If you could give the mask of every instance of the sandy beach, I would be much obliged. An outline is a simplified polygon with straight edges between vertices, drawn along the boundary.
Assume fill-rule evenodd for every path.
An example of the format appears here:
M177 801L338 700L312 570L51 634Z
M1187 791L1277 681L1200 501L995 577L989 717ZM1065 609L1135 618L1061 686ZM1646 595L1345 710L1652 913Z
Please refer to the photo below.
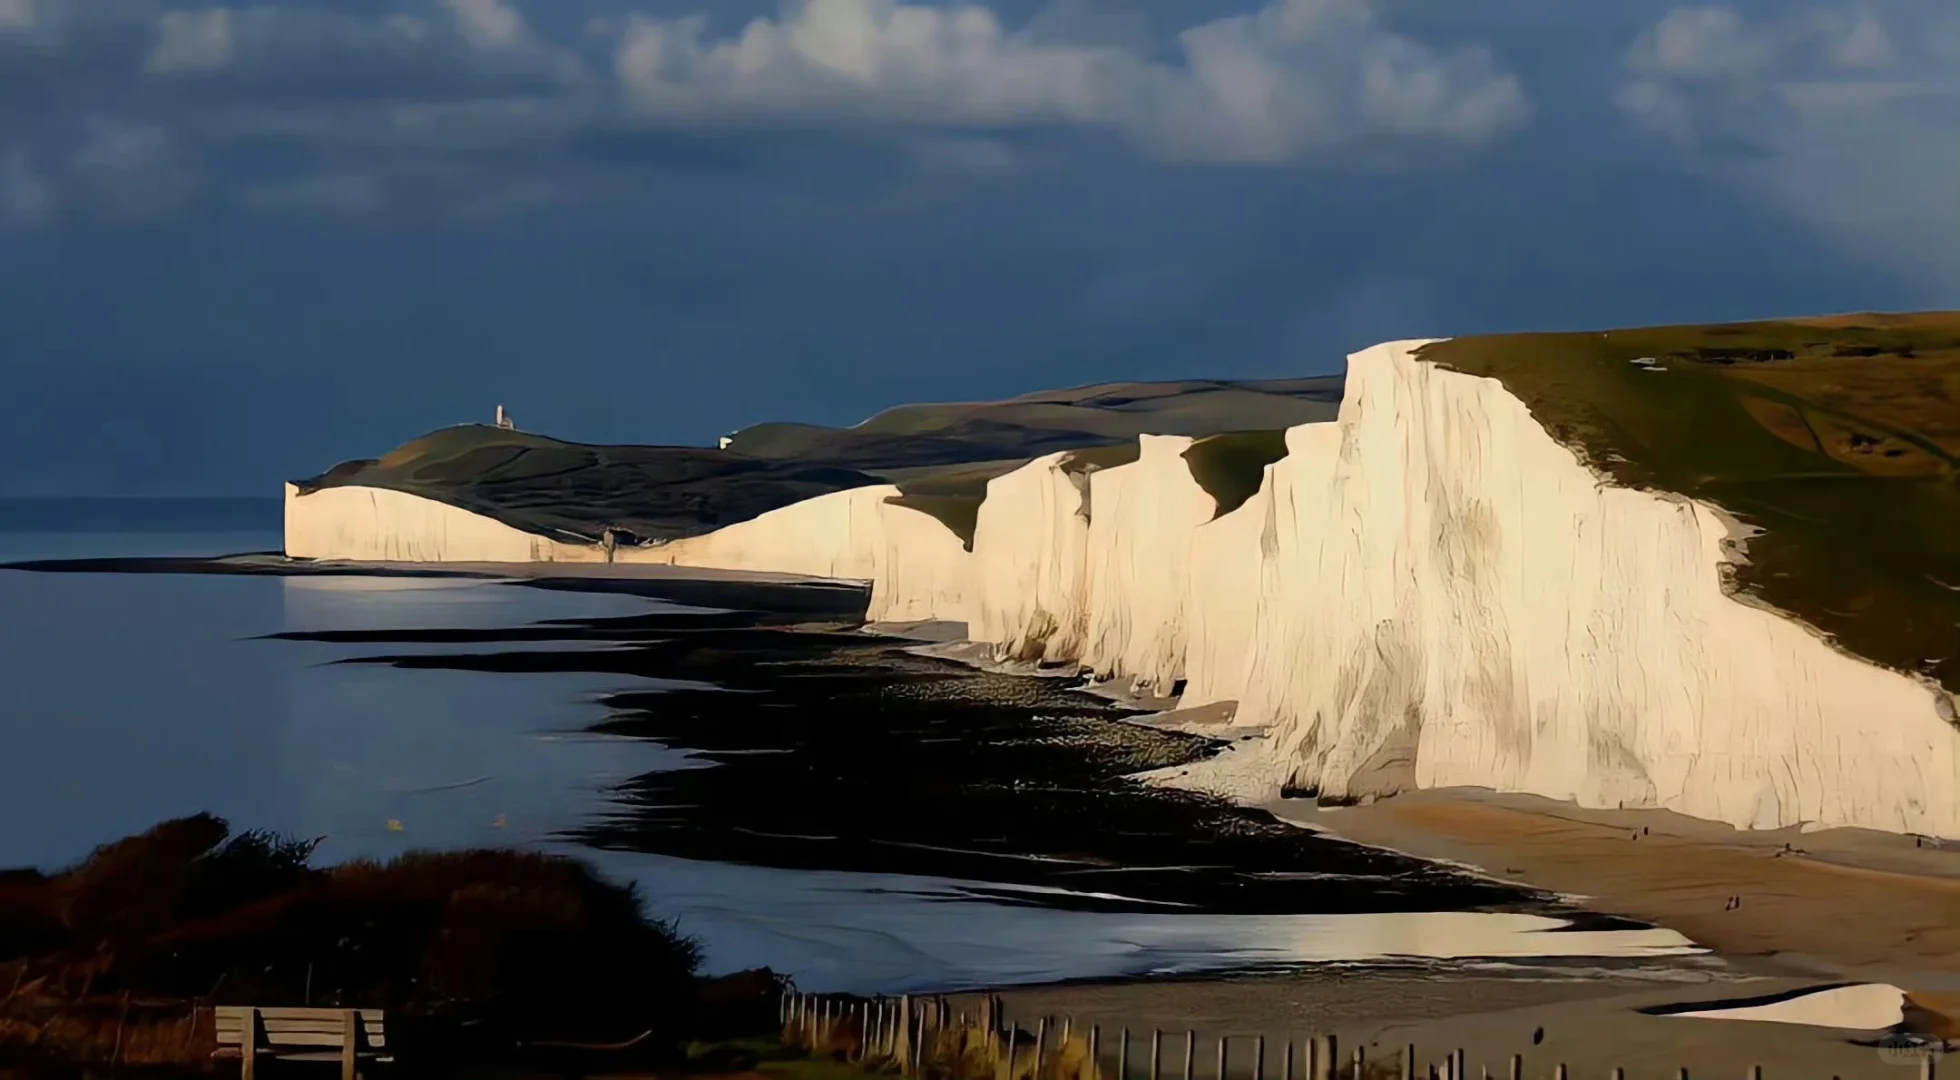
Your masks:
M1412 791L1361 806L1323 807L1304 799L1240 800L1285 822L1332 837L1446 863L1498 880L1561 895L1583 909L1672 929L1709 950L1706 967L1667 976L1598 969L1561 976L1540 971L1485 975L1367 968L1221 980L1174 980L1022 990L1005 995L1011 1013L1073 1015L1077 1022L1197 1030L1202 1046L1221 1033L1332 1033L1372 1054L1395 1054L1412 1042L1425 1062L1461 1046L1475 1075L1481 1063L1500 1076L1514 1053L1523 1054L1527 1075L1549 1075L1562 1062L1581 1075L1625 1067L1631 1075L1717 1072L1735 1075L1759 1064L1771 1074L1832 1077L1913 1075L1917 1062L1880 1054L1857 1029L1648 1015L1639 1010L1682 1003L1736 1001L1847 983L1885 983L1905 990L1903 1024L1913 1032L1960 1041L1960 848L1927 838L1859 829L1748 831L1663 810L1588 810L1558 800L1478 789ZM1229 732L1229 706L1137 718L1153 727L1244 740L1199 766L1149 775L1167 786L1242 792L1271 770L1258 733ZM1169 706L1110 691L1107 696L1147 707Z
M1071 1016L1076 1023L1132 1028L1133 1054L1146 1054L1150 1028L1166 1031L1168 1075L1181 1076L1184 1031L1199 1034L1198 1076L1213 1074L1218 1035L1247 1036L1232 1050L1249 1078L1253 1034L1267 1038L1267 1076L1277 1075L1280 1043L1326 1032L1380 1060L1413 1043L1422 1064L1463 1048L1472 1074L1505 1075L1512 1053L1522 1055L1526 1076L1550 1076L1561 1063L1579 1077L1624 1068L1629 1076L1743 1075L1759 1064L1769 1076L1860 1077L1916 1076L1918 1063L1867 1045L1874 1036L1849 1029L1652 1015L1641 1010L1693 1002L1733 1002L1853 981L1887 982L1908 992L1903 1018L1912 1030L1960 1039L1960 853L1902 836L1860 830L1745 832L1663 811L1590 811L1546 799L1471 790L1419 791L1359 807L1320 810L1304 800L1275 800L1263 807L1284 820L1352 841L1476 868L1503 880L1559 892L1588 909L1674 928L1712 951L1701 970L1629 972L1609 968L1454 972L1374 967L1240 978L1043 987L1003 994L1012 1017Z
M1283 819L1369 845L1478 867L1495 877L1581 898L1586 908L1667 926L1725 956L1751 958L1788 973L1833 980L1885 981L1931 997L1960 992L1960 850L1902 835L1847 829L1802 833L1796 829L1750 832L1658 810L1588 810L1547 799L1470 790L1437 790L1404 794L1369 806L1318 810L1305 800L1275 800L1264 807Z
M1196 1077L1215 1077L1217 1036L1233 1036L1227 1077L1251 1079L1255 1034L1266 1036L1266 1078L1280 1078L1282 1046L1294 1040L1294 1078L1302 1077L1304 1046L1314 1036L1333 1033L1348 1060L1357 1045L1371 1061L1398 1060L1406 1045L1416 1046L1419 1074L1457 1048L1464 1051L1469 1076L1507 1076L1512 1054L1522 1057L1525 1077L1549 1080L1562 1063L1573 1077L1608 1077L1619 1067L1631 1078L1694 1076L1746 1077L1759 1064L1769 1078L1910 1078L1918 1076L1916 1063L1883 1055L1859 1033L1799 1025L1647 1015L1639 1010L1659 1005L1766 995L1810 986L1814 981L1730 973L1700 985L1661 985L1598 971L1564 980L1539 974L1508 976L1328 969L1292 975L1210 980L1174 980L1018 989L1001 994L1010 1019L1031 1026L1042 1016L1070 1016L1074 1025L1102 1024L1105 1047L1125 1025L1131 1029L1132 1076L1144 1076L1152 1028L1164 1031L1164 1076L1182 1080L1185 1032L1197 1033Z

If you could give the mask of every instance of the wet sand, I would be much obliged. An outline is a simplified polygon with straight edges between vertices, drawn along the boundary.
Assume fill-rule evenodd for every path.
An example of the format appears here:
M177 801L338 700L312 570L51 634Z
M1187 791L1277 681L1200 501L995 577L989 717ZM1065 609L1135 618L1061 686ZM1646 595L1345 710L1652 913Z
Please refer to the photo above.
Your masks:
M1151 1028L1164 1030L1163 1077L1183 1080L1184 1032L1197 1032L1196 1078L1216 1078L1217 1037L1232 1036L1227 1077L1253 1080L1254 1035L1266 1036L1265 1078L1282 1078L1283 1045L1294 1040L1294 1078L1304 1077L1304 1046L1314 1036L1333 1032L1347 1061L1359 1045L1370 1062L1396 1061L1409 1043L1416 1047L1419 1076L1453 1050L1464 1050L1469 1076L1508 1076L1511 1055L1521 1056L1525 1078L1549 1080L1562 1063L1574 1078L1607 1078L1617 1066L1632 1080L1677 1076L1684 1066L1692 1077L1742 1078L1756 1064L1771 1078L1915 1078L1917 1065L1863 1044L1871 1035L1777 1023L1713 1020L1647 1015L1639 1009L1683 1001L1711 1001L1771 994L1813 984L1810 980L1753 977L1741 972L1715 975L1705 985L1661 985L1609 972L1576 972L1571 980L1415 972L1325 969L1291 976L1048 987L1003 992L1009 1019L1032 1026L1040 1016L1070 1016L1074 1025L1099 1024L1112 1070L1121 1027L1131 1028L1131 1078L1147 1077ZM970 998L959 1007L978 1009Z
M1838 980L1884 981L1934 996L1960 991L1960 849L1923 845L1913 837L1847 828L1803 834L1797 829L1749 832L1661 810L1588 810L1543 798L1469 790L1411 792L1367 806L1317 810L1306 800L1275 800L1265 807L1281 819L1373 846L1477 867L1494 877L1578 898L1588 907L1668 927L1728 957L1750 957L1791 974Z
M1147 1055L1150 1028L1166 1031L1166 1076L1182 1079L1184 1030L1199 1033L1198 1077L1215 1076L1217 1036L1240 1034L1232 1076L1251 1077L1252 1034L1267 1036L1267 1077L1279 1075L1280 1043L1330 1032L1379 1061L1416 1044L1420 1074L1455 1047L1466 1051L1470 1074L1507 1075L1511 1054L1520 1054L1527 1077L1548 1077L1562 1063L1576 1076L1606 1076L1617 1066L1630 1076L1743 1075L1759 1064L1769 1077L1914 1077L1918 1060L1868 1045L1879 1033L1772 1023L1647 1015L1650 1006L1745 999L1851 981L1887 982L1907 990L1906 1027L1938 1037L1960 1040L1960 853L1905 836L1858 830L1746 832L1664 811L1589 811L1549 799L1476 790L1413 792L1361 807L1319 808L1307 800L1275 799L1263 806L1278 819L1362 844L1448 862L1508 882L1557 893L1589 909L1673 929L1713 950L1701 970L1630 971L1605 968L1477 973L1372 966L1242 978L1042 987L1004 993L1010 1017L1073 1016L1073 1023L1132 1028L1132 1061Z

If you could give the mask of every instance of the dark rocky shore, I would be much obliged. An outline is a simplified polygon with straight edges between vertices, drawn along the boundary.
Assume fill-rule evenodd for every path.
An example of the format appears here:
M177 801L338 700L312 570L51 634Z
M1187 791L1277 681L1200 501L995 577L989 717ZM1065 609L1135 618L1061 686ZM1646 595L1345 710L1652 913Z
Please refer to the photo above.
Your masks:
M1631 924L1575 913L1549 895L1483 879L1445 866L1324 837L1210 796L1143 785L1132 774L1198 760L1219 750L1221 742L1129 722L1134 712L1083 690L1078 680L993 673L909 652L910 642L863 631L864 590L846 585L691 575L588 573L526 580L510 587L637 594L695 609L481 630L439 628L283 634L278 637L374 647L373 654L341 662L452 670L609 673L675 681L679 686L616 694L595 730L691 752L700 767L642 774L615 792L614 810L566 837L589 846L773 867L925 875L973 882L972 893L1001 902L1093 910L1259 914L1472 910L1530 911L1574 917L1587 929ZM26 564L21 569L107 572L372 573L374 568L296 565L272 556L220 560L113 560ZM390 652L388 645L484 646L432 655ZM456 569L403 567L388 574L444 575ZM500 578L508 568L469 568L464 573Z

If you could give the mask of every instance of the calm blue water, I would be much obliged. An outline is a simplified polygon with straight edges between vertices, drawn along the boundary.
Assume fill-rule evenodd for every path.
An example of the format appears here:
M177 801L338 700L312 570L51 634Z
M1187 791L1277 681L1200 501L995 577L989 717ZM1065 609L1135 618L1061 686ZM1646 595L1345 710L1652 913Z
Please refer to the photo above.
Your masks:
M631 597L553 592L482 580L0 572L0 866L61 867L101 844L174 816L210 810L244 827L323 837L322 860L391 855L411 848L517 844L558 850L551 836L600 812L617 781L652 769L693 767L684 755L640 741L598 738L581 731L604 714L594 699L609 691L660 685L630 676L432 671L330 663L372 649L255 638L282 630L517 626L547 619L625 615L653 610L656 602ZM1103 915L977 902L957 882L896 876L789 871L576 849L610 876L639 883L651 909L700 939L714 971L765 965L795 973L806 990L901 991L1403 955L1579 956L1675 952L1682 943L1666 933L1544 933L1556 924L1519 915L1287 916ZM220 554L278 549L277 516L248 503L212 511L228 529L211 532L204 505L22 505L0 499L0 560Z

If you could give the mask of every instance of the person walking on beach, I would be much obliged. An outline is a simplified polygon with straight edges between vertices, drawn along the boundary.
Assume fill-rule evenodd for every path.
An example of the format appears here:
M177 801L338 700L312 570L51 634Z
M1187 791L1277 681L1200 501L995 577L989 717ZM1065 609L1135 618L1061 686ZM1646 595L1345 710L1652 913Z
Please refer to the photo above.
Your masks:
M617 543L616 531L609 526L602 532L602 546L605 552L606 561L609 565L614 562Z

